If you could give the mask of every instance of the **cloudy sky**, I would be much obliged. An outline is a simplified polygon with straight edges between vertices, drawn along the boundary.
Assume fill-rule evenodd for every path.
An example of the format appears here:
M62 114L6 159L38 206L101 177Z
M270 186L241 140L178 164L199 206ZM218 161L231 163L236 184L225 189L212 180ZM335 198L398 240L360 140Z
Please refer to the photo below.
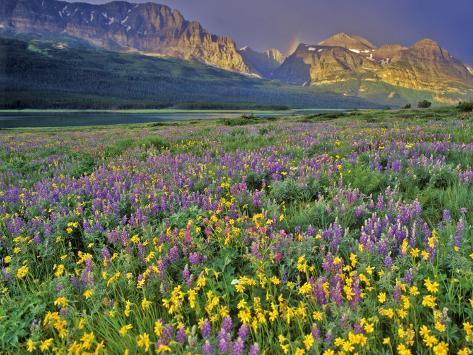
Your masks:
M181 11L186 18L200 21L204 27L214 33L233 37L240 46L248 45L259 50L275 47L286 53L298 42L317 43L335 32L344 32L362 35L376 44L389 43L398 43L409 45L422 38L427 37L435 39L455 56L473 65L473 0L156 0L156 2L166 4ZM99 0L85 0L85 2L101 3L107 1Z

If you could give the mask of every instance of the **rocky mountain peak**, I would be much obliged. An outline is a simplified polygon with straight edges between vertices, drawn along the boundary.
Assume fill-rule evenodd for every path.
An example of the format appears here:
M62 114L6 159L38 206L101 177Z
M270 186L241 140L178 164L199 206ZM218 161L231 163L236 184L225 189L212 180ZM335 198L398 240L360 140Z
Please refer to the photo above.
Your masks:
M421 40L417 42L409 48L409 53L414 54L419 57L441 60L445 60L447 61L452 60L452 58L447 50L442 48L437 42L431 39L426 38Z
M412 47L415 48L433 48L437 49L441 48L439 44L435 41L429 38L425 38L416 42Z
M337 46L360 51L372 50L376 48L376 46L366 39L360 36L348 34L346 33L340 32L323 41L319 43L320 45L331 46Z

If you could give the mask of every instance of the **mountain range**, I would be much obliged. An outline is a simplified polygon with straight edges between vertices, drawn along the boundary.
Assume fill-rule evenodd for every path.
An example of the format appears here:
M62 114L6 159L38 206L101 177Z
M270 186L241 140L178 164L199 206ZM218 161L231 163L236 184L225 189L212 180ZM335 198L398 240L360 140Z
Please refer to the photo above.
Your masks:
M79 39L95 48L121 53L133 54L161 59L172 58L187 61L195 61L230 72L242 74L234 77L244 81L245 76L262 81L277 80L290 86L310 87L313 95L331 92L347 97L356 96L371 102L394 105L400 105L419 98L424 98L439 102L455 102L473 97L473 75L472 70L431 39L423 39L410 46L395 44L375 45L363 37L343 33L339 33L317 44L300 44L295 51L286 57L275 48L261 53L248 47L238 49L234 39L210 33L199 22L186 20L179 11L154 3L133 4L122 1L116 1L100 5L49 0L3 0L0 4L0 29L4 37L18 37L26 33L33 34L36 41L65 37ZM63 40L58 40L54 45L59 48ZM69 47L76 41L65 41Z

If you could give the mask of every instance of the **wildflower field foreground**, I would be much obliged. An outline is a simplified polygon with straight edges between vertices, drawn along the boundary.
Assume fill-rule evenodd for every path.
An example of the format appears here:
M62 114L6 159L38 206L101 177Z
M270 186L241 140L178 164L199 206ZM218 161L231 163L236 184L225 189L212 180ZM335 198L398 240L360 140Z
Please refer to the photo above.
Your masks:
M450 108L424 111L360 112L279 119L248 119L85 128L14 130L0 130L0 353L119 354L153 353L256 354L352 354L471 354L473 336L473 117Z

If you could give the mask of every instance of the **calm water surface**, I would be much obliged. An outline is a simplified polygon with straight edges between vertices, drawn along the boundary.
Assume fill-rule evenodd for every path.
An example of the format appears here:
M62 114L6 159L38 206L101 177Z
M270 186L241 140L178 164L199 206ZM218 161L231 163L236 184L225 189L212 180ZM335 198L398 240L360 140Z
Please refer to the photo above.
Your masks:
M106 125L123 124L165 122L184 120L216 119L229 118L237 118L249 113L249 111L231 110L213 110L209 111L171 110L129 111L50 111L46 110L42 111L0 111L0 128L35 127L56 127L79 126ZM251 111L255 116L262 117L271 117L301 115L333 111L328 109L305 109L303 110L271 111Z

